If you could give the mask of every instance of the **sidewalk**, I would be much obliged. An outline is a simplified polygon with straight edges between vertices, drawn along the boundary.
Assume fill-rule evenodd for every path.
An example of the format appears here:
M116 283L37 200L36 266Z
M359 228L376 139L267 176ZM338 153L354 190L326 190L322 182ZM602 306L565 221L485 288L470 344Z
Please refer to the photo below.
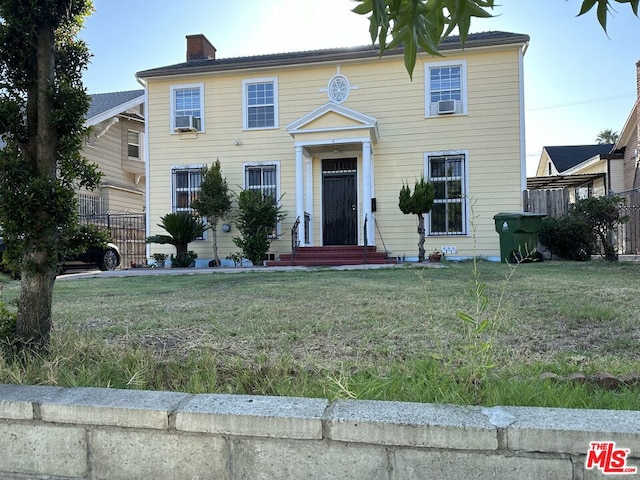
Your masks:
M422 264L408 262L401 264L371 264L336 266L323 266L315 267L293 266L269 267L228 267L206 268L141 268L107 271L92 270L88 271L79 271L76 273L68 273L58 276L56 280L61 281L88 278L129 277L136 276L163 275L190 275L224 273L229 274L260 272L305 271L330 270L356 270L390 268L410 268L414 267L433 268L445 268L446 266L439 263L433 264L426 262Z

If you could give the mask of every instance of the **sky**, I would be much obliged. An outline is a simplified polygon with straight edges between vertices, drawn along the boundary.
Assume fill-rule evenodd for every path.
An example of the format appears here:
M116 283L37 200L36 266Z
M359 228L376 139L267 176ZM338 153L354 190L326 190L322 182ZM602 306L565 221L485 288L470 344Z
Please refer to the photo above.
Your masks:
M370 44L367 19L350 11L356 4L351 0L168 0L94 0L95 13L88 19L81 35L88 43L93 55L92 61L84 76L84 82L90 94L142 88L135 78L135 72L185 61L186 35L204 33L217 50L217 58L223 58ZM495 17L490 19L474 19L471 24L471 32L500 31L528 34L531 38L524 60L525 110L527 175L534 176L543 146L592 144L601 130L621 131L633 107L636 94L636 63L640 58L640 19L634 16L628 4L615 4L606 33L601 28L593 11L576 18L582 0L501 0L502 5L493 10Z

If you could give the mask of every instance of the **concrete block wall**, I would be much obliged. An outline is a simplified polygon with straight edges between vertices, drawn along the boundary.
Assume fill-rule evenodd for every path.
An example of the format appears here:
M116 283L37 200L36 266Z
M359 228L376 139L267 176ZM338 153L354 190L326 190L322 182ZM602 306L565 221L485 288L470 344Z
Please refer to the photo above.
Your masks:
M640 466L640 412L625 411L554 409L519 407L482 407L371 401L329 401L321 399L159 392L109 389L0 385L0 478L11 480L41 479L54 480L85 479L89 480L304 479L436 479L440 480L483 479L504 480L519 479L588 480L605 477L601 471L585 469L586 455L591 441L616 441L616 447L630 450L627 466Z

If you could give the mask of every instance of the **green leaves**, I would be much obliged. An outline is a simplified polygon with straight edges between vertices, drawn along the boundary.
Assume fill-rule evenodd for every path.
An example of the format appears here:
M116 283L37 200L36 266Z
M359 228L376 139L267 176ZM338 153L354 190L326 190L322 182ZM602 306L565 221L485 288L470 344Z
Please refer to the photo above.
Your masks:
M424 178L422 178L416 182L413 194L407 184L404 184L399 195L399 209L405 214L411 214L422 215L430 212L433 206L434 200L434 190L432 185L430 182L426 182Z
M355 0L359 4L351 11L360 15L367 15L370 22L369 30L373 44L378 42L379 50L381 56L389 49L402 46L404 50L404 66L412 79L417 57L420 50L430 55L440 56L439 47L442 40L457 30L462 48L467 40L473 18L488 18L493 16L490 11L495 5L494 0ZM596 6L598 21L606 33L607 19L613 2L630 5L634 14L638 16L639 0L583 0L578 16L583 15Z
M178 256L186 254L188 244L202 236L209 226L201 221L201 220L186 212L168 213L161 218L161 223L157 225L166 231L169 235L154 235L146 238L146 243L170 244L175 246Z
M361 15L369 15L370 25L369 30L373 44L378 42L381 56L388 49L402 46L404 50L404 64L411 78L414 70L419 49L431 55L441 56L438 48L441 40L458 28L462 44L467 37L472 17L488 18L492 15L484 9L493 7L493 0L357 0L359 4L351 11Z
M610 4L610 0L584 0L581 6L580 12L577 14L580 16L590 11L597 4L596 13L598 21L605 32L607 29L607 20L609 12L611 9ZM630 4L634 14L638 16L639 0L613 0L617 3L623 4L627 3Z

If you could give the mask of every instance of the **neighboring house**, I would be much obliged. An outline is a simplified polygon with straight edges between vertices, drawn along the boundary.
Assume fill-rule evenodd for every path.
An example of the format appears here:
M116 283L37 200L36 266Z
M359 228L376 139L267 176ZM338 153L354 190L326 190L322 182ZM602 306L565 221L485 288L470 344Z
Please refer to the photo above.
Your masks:
M442 43L443 58L421 54L412 81L404 68L402 49L387 51L382 59L374 46L215 59L216 50L203 35L187 36L187 62L138 72L137 77L146 86L148 157L147 204L149 234L162 233L156 225L162 215L174 211L191 211L190 202L198 195L202 167L220 159L222 171L232 189L255 189L280 199L287 218L279 227L280 237L272 243L270 258L291 252L292 228L297 218L301 221L296 240L303 246L363 245L365 241L394 257L417 258L416 216L401 214L397 201L403 182L412 186L422 175L435 186L436 198L433 210L427 217L427 252L444 248L451 257L485 256L499 259L499 240L493 216L500 211L522 211L522 192L525 187L523 84L523 56L530 38L526 35L501 32L470 34L463 50L455 36ZM222 258L239 250L231 240L238 232L232 227L230 232L218 232L219 249ZM202 260L212 257L211 245L206 239L189 244Z
M621 189L622 163L620 154L612 153L614 144L595 144L593 145L556 146L545 146L542 151L535 177L528 179L527 186L532 189L568 188L571 202L577 199L605 195L612 190Z
M616 193L624 193L628 192L636 197L635 205L640 205L640 158L638 152L640 141L640 60L636 64L637 84L636 82L637 94L636 101L630 113L628 118L620 132L619 137L615 145L615 151L621 153L623 157L623 181L622 190L617 190Z
M611 194L628 194L632 197L640 192L640 161L638 155L638 147L640 136L640 60L636 65L636 84L637 98L615 144L544 147L540 159L535 177L527 179L528 188L533 189L558 188L569 188L572 199ZM636 199L632 204L639 205Z
M91 104L87 115L86 126L92 127L91 133L86 139L82 154L91 162L96 163L103 174L101 187L94 191L81 190L78 194L80 215L132 213L143 213L145 205L145 180L144 133L145 127L144 90L129 91L95 94L91 95Z

